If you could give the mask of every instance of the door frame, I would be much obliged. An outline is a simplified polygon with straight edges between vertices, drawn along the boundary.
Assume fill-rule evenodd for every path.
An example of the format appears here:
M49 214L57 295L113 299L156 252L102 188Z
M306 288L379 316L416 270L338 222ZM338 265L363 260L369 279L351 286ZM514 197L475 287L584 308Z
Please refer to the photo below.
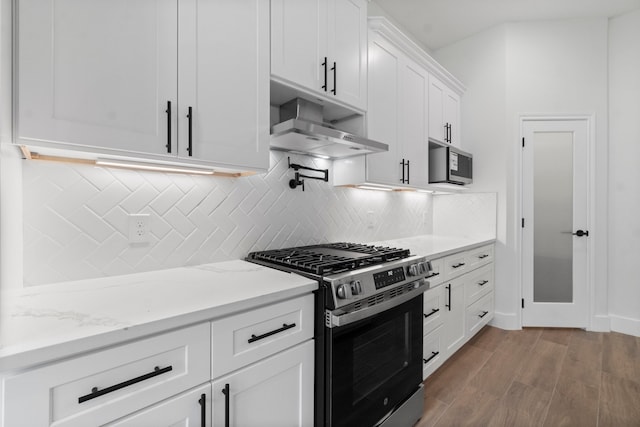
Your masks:
M592 235L597 235L601 231L596 229L596 199L595 195L596 187L595 175L596 147L595 140L596 136L595 119L595 114L519 114L518 119L518 143L515 157L514 190L516 194L514 198L514 207L515 217L513 223L515 240L517 252L517 270L518 284L516 293L518 297L517 306L521 307L524 293L523 242L523 230L520 222L523 217L523 158L522 141L524 137L524 128L525 122L542 121L581 121L586 122L587 130L586 140L587 151L586 155L587 161L586 169L588 178L587 187L587 224L585 225ZM587 314L586 330L594 330L594 316L596 312L595 305L596 295L595 276L596 264L594 243L595 239L591 238L587 240L587 272L586 276ZM522 307L517 312L517 321L521 329L523 325Z

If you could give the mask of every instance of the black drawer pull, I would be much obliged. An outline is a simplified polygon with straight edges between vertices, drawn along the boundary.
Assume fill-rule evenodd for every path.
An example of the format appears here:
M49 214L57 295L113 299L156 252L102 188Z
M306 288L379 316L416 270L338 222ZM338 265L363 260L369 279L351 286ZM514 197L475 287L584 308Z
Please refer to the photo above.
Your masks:
M465 263L460 263L452 265L452 268L457 268L461 267L465 265Z
M423 359L423 361L425 365L427 364L439 354L439 352L432 352L432 355L427 359Z
M488 311L483 311L483 313L479 315L477 315L481 318L485 317L488 313Z
M252 334L250 339L248 339L248 343L251 343L265 338L270 336L284 331L295 327L296 325L297 324L293 323L288 325L287 324L283 324L281 328L271 331L261 335L256 336L255 334Z
M489 256L488 254L483 254L478 256L479 259L483 259Z
M156 366L153 372L148 373L112 386L99 390L98 387L93 387L91 393L78 398L78 403L82 403L84 402L101 396L118 390L143 381L154 377L162 374L168 372L172 371L172 366L168 366L162 369Z
M424 318L427 318L440 311L440 309L432 309L432 311L428 314L423 314Z
M425 277L428 278L429 278L437 276L441 273L438 272L435 272L427 276Z
M483 286L489 282L488 280L483 280L483 281L476 283L480 286Z

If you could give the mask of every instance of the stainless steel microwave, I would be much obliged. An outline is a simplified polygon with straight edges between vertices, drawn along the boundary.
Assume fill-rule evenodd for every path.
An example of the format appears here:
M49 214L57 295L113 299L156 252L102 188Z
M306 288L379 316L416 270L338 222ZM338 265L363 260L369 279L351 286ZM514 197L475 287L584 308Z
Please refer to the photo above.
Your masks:
M471 184L472 180L473 163L472 154L463 151L453 146L430 142L429 149L429 183L447 183L460 185Z

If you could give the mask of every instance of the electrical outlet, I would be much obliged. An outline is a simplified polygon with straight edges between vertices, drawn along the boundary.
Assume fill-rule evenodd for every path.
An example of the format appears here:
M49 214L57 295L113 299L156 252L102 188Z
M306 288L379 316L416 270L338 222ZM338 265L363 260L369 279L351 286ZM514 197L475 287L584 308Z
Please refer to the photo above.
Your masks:
M129 243L149 243L149 220L150 214L129 214Z
M367 211L367 227L370 228L374 228L375 226L375 212L373 211Z

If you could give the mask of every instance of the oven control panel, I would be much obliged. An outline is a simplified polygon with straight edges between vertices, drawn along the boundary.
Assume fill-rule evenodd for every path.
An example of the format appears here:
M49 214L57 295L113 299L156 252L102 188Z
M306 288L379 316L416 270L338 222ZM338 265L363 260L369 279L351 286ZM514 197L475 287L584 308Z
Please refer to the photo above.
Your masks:
M404 267L398 267L393 269L373 274L374 285L376 289L380 289L384 287L389 286L401 282L405 280Z

